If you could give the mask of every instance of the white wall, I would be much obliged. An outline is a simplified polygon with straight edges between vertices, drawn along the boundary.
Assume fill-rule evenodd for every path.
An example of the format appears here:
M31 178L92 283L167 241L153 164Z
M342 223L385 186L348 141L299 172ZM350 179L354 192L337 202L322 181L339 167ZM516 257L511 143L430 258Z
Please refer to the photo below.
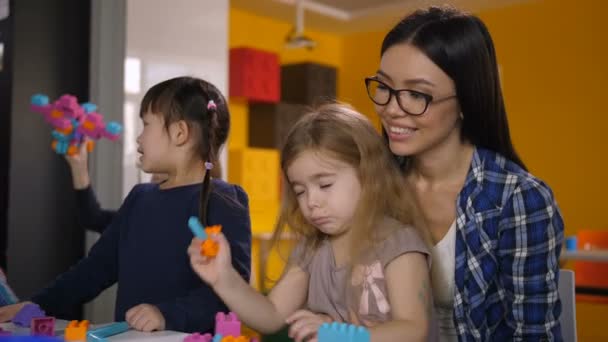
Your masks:
M117 207L135 184L148 180L147 176L139 172L136 166L137 158L135 139L140 131L139 104L146 90L155 84L169 78L186 75L199 77L211 82L227 96L228 68L228 36L229 0L111 0L93 0L92 13L91 91L93 99L107 112L111 109L124 123L122 146L114 144L99 144L98 150L107 145L122 147L120 152L98 153L93 161L93 181L103 207ZM106 292L85 309L86 318L95 323L113 321L115 288ZM121 171L118 176L107 176L109 166ZM224 152L221 157L223 165L226 165L226 156ZM95 237L91 235L88 241L89 246ZM122 199L117 199L116 192L120 193ZM110 163L118 158L119 163Z
M135 183L149 180L148 176L141 173L136 169L137 157L135 139L140 131L139 104L146 90L157 83L172 77L187 75L203 78L217 86L223 93L227 95L228 69L228 34L229 0L180 0L168 2L164 0L127 0L127 31L126 52L128 60L125 75L126 90L125 95L125 141L123 163L124 177L123 190L126 195ZM226 157L224 152L221 163L226 164Z

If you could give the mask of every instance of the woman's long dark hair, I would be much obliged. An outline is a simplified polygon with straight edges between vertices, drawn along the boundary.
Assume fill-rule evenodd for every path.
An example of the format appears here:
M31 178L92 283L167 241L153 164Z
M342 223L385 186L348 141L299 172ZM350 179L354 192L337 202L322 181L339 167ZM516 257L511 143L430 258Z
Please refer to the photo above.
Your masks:
M525 165L516 152L511 141L505 108L501 89L494 45L486 25L477 17L449 7L429 7L431 8L416 11L403 19L385 36L381 49L381 56L391 47L397 44L406 43L413 45L421 51L446 73L455 83L457 96L463 116L461 135L467 141L477 146L497 152L525 169ZM407 158L396 156L402 169L407 163Z

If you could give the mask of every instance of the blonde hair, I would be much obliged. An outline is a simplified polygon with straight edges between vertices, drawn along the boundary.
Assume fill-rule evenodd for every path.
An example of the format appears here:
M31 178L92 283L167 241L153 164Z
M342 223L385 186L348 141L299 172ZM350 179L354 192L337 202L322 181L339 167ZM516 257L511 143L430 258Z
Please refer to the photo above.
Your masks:
M277 222L273 238L274 245L278 246L278 239L288 230L295 235L303 251L293 262L299 263L313 254L327 236L306 221L300 209L293 189L288 185L286 172L292 162L305 151L318 152L324 156L338 160L351 166L356 170L361 186L361 195L350 228L353 232L349 250L353 260L372 243L380 239L382 233L377 229L386 216L391 217L405 224L411 223L411 201L406 195L403 177L381 137L366 117L346 105L334 103L323 105L312 110L297 122L288 135L281 153L281 167L284 180L282 207Z

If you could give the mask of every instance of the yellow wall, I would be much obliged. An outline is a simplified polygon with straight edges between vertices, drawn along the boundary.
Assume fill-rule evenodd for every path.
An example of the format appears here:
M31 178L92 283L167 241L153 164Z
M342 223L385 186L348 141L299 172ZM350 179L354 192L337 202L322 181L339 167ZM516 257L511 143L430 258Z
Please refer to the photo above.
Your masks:
M309 30L306 30L306 35L318 43L317 47L312 50L300 49L288 49L284 47L285 38L292 28L294 24L256 15L239 9L231 8L230 13L229 47L233 47L244 46L258 48L277 53L279 54L281 63L285 64L305 61L316 62L337 67L341 66L341 39L336 35Z

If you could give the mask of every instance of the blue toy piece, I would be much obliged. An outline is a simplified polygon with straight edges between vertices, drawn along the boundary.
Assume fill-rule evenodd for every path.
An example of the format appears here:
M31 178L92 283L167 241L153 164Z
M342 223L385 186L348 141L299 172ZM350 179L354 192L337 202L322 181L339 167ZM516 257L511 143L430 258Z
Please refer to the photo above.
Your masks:
M213 338L212 342L220 342L222 340L223 336L220 334L216 334Z
M346 323L333 322L331 323L324 323L318 330L317 336L318 342L370 342L370 336L369 332L365 327L348 324Z
M87 342L106 342L108 341L107 337L113 336L127 331L130 329L127 322L116 322L97 329L90 330L87 334Z
M85 113L89 113L94 112L97 110L97 105L96 105L92 103L87 103L89 102L81 104L81 107L84 109Z
M106 132L107 130L110 134L117 135L122 131L122 125L116 122L109 122L106 126Z
M44 106L49 104L49 97L42 94L37 94L31 97L31 104L33 105L40 106Z
M207 235L204 229L204 228L197 217L193 216L191 216L188 221L188 225L193 234L198 238L202 240L206 240L207 239Z

